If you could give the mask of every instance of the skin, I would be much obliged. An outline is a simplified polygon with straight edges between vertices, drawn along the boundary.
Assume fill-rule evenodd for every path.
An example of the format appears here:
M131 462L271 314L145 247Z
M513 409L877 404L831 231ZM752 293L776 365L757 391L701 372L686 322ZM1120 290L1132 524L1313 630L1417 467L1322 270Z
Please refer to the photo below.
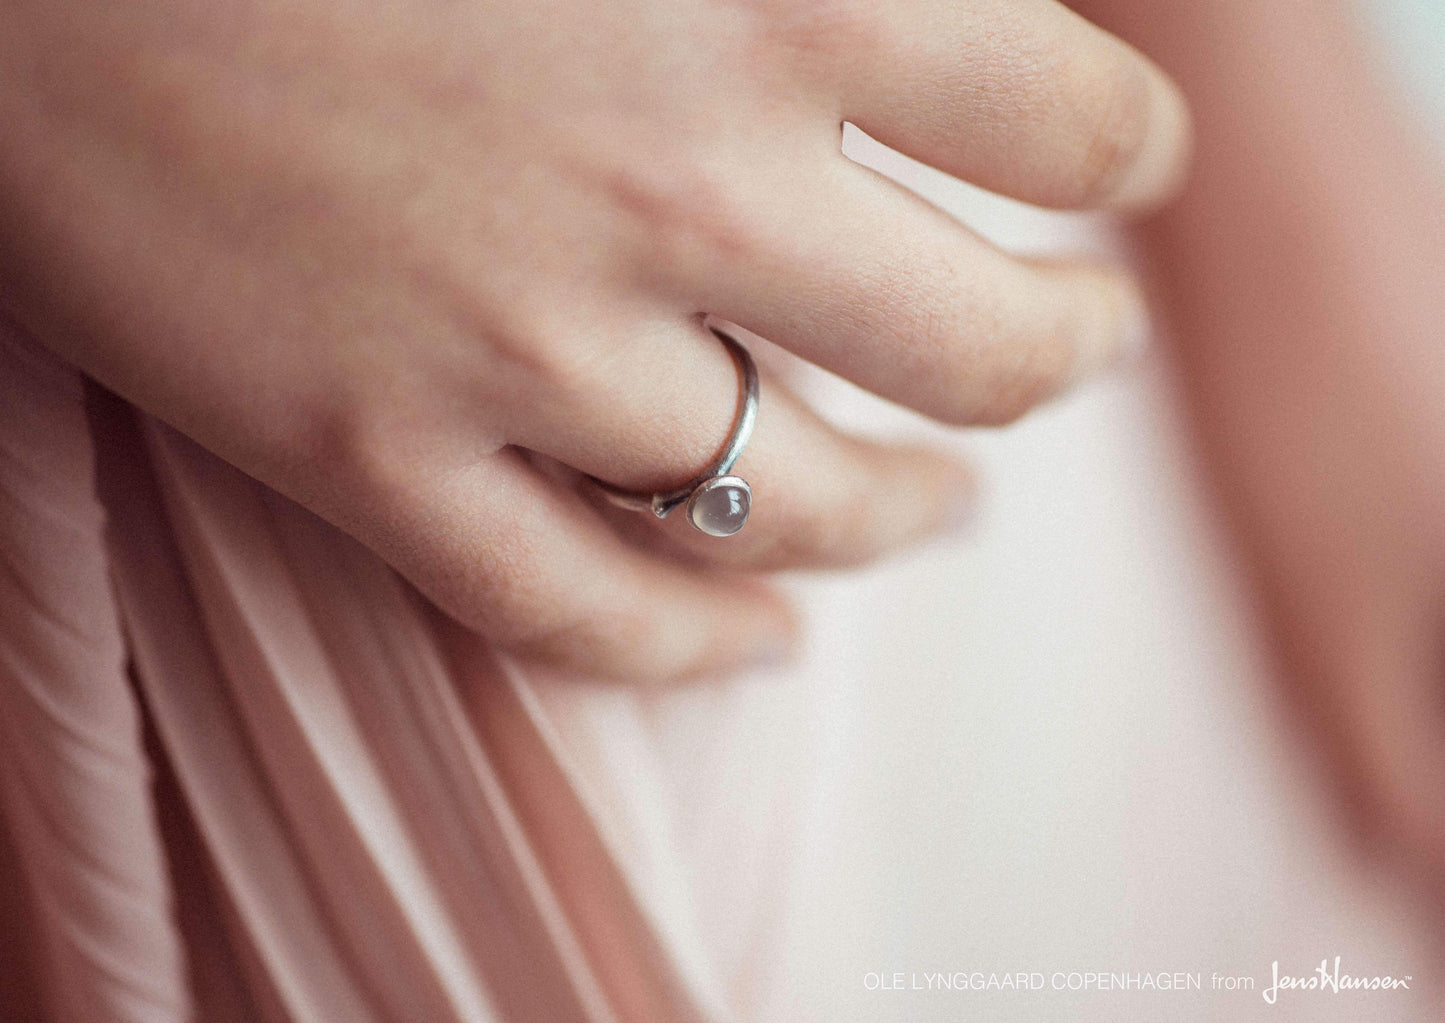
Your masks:
M1115 270L1079 263L1023 263L992 249L948 218L839 154L844 119L935 166L1027 200L1063 207L1141 209L1176 187L1188 144L1187 114L1174 86L1139 54L1050 0L624 0L599 6L575 0L308 4L198 0L16 0L0 7L0 302L6 313L94 378L369 544L450 615L518 654L594 675L642 681L680 677L784 654L792 640L792 616L760 572L862 562L954 521L969 489L966 470L928 451L871 444L839 434L768 377L755 438L738 467L757 495L748 530L726 542L698 536L680 522L615 524L575 483L579 471L645 491L688 480L726 435L737 392L733 366L700 317L722 316L874 391L953 424L1006 422L1114 357L1142 319L1135 285Z
M1362 52L1358 33L1340 5L1319 0L1283 4L1219 0L1167 7L1142 0L1098 0L1082 8L1155 54L1183 85L1198 116L1197 163L1180 202L1142 225L1138 237L1156 278L1201 454L1235 536L1279 657L1282 692L1292 719L1326 768L1363 848L1384 856L1417 880L1437 923L1445 920L1445 452L1445 286L1445 175Z

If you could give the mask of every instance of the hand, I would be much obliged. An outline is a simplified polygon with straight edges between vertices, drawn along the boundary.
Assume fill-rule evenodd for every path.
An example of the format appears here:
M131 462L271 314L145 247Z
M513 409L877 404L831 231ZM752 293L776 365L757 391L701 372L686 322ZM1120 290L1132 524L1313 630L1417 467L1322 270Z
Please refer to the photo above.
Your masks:
M849 564L938 528L963 490L963 470L933 453L851 440L820 421L773 379L765 379L758 430L738 469L755 485L755 513L743 535L717 542L670 522L639 544L621 539L589 503L534 465L526 450L631 489L655 490L688 480L726 435L737 393L733 366L698 314L723 316L869 389L951 423L1003 423L1114 356L1139 313L1133 284L1116 272L1080 264L1024 263L994 250L933 209L839 154L843 119L941 169L1027 200L1062 206L1140 207L1173 188L1186 144L1186 115L1175 89L1141 56L1051 1L645 0L218 4L204 0L16 0L0 10L0 301L36 335L97 379L371 545L447 612L513 650L581 670L627 678L676 677L782 651L792 630L784 604L745 570Z

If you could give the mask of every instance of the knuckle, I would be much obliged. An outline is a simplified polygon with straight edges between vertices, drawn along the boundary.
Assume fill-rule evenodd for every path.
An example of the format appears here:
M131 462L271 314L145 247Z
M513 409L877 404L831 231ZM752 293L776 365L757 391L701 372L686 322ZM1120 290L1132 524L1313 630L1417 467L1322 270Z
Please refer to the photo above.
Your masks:
M889 18L887 6L854 0L742 0L742 6L753 13L753 25L758 36L769 48L779 48L790 54L794 64L803 68L816 67L820 72L836 71L852 66L867 55L883 51L897 20Z
M950 316L934 314L916 321L910 347L926 363L916 379L932 380L931 400L922 410L949 425L1004 425L1014 421L1057 390L1070 369L1069 346L1060 327L1045 333L1025 333L999 315L989 317L975 310L977 318L965 324ZM970 339L991 339L982 343Z
M960 273L955 261L936 252L919 252L915 265L887 269L867 282L858 295L868 295L867 306L856 311L857 332L876 335L889 358L880 367L887 372L890 389L926 415L946 423L961 425L970 421L982 353L971 339L998 336L1004 327L992 303L975 294L975 284Z
M606 346L586 342L597 330L586 304L567 299L559 288L540 274L522 275L502 274L496 279L480 279L460 257L441 260L426 269L424 286L438 295L443 312L441 323L447 345L437 345L449 358L449 370L468 379L500 408L519 392L532 396L538 384L570 394L595 384L595 361Z
M1071 349L1061 330L1043 337L1031 337L1005 347L1010 354L1009 360L982 377L977 402L972 409L968 420L976 425L999 426L1012 423L1057 392L1069 375L1072 366Z
M421 464L466 463L502 447L504 443L494 423L485 414L458 424L450 401L438 399L445 384L429 374L412 377L399 373L337 384L328 395L318 397L305 430L293 434L291 446L308 470L305 487L332 490L335 495L360 495L377 512L395 512L416 507L418 475Z
M390 428L401 416L397 409L385 405L374 395L340 387L314 404L305 428L294 433L291 448L306 469L307 489L314 493L324 488L365 495L369 503L378 507L389 507L388 497L404 490L406 483L402 469L408 462L396 451L404 442L404 430Z
M767 228L747 190L744 175L726 174L715 168L729 167L736 161L706 158L705 154L688 154L644 163L630 162L607 173L605 187L612 201L631 218L640 238L640 248L647 266L714 273L718 263L754 257L768 246Z
M1090 205L1106 199L1112 195L1135 162L1144 146L1150 125L1151 109L1150 85L1146 73L1137 60L1126 54L1110 59L1102 69L1086 74L1078 95L1081 108L1078 121L1084 126L1079 155L1073 174L1065 183L1068 194L1064 197L1070 205Z
M615 386L618 361L623 358L621 333L602 317L591 317L587 309L575 303L551 301L542 296L520 297L505 323L489 323L483 344L492 359L486 377L489 397L500 408L514 409L537 400L555 401L567 406L577 406L589 397Z
M1074 351L1081 340L1076 310L1043 322L1021 323L1016 312L989 295L977 293L969 282L945 267L929 275L940 283L926 294L913 290L914 301L886 304L890 322L879 327L889 334L889 349L895 353L892 370L915 406L930 417L954 426L1009 424L1060 389L1074 371Z
M565 403L573 403L578 399L596 392L607 378L602 364L607 351L606 344L580 344L574 329L559 326L555 329L530 330L511 336L498 345L505 362L522 374L534 388Z

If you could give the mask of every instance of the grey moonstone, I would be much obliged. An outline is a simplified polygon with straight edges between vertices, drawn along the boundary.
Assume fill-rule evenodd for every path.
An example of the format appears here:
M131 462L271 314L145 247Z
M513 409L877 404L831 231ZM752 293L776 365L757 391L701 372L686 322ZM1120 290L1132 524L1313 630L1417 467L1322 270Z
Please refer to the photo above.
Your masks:
M732 535L739 531L747 520L750 509L750 491L744 482L734 477L719 477L704 483L689 502L688 513L694 526L708 535L719 537Z

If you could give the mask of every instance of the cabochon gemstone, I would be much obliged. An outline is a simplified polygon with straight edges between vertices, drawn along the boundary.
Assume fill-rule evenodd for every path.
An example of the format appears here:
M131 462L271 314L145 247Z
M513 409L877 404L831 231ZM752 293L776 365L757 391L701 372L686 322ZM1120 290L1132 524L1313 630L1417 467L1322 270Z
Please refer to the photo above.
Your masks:
M738 532L746 522L750 511L750 491L746 483L737 477L717 477L702 484L689 501L688 514L693 525L706 534L717 537L729 536Z

